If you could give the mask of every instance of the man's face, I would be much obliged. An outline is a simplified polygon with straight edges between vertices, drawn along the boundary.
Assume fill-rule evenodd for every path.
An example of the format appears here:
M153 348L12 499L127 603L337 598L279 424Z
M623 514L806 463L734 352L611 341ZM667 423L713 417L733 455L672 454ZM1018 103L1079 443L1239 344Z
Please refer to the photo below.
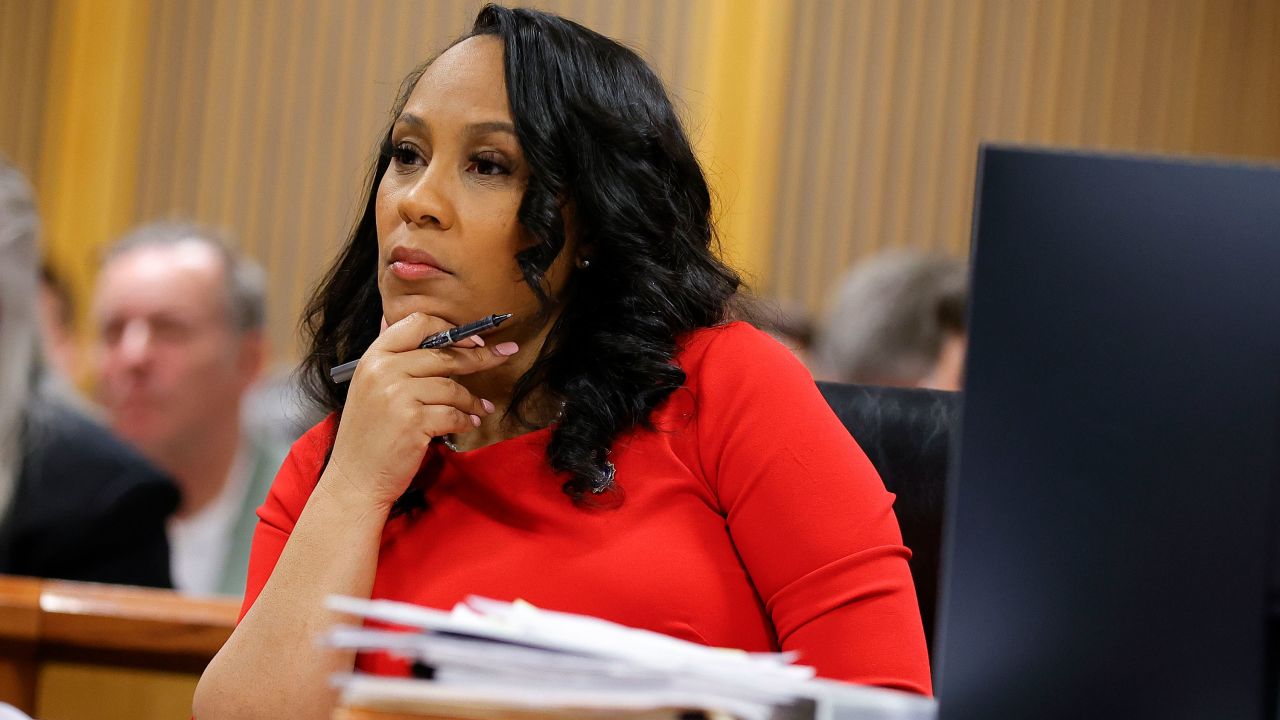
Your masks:
M189 443L198 442L208 423L235 421L240 399L258 369L247 346L257 338L237 332L230 323L224 281L226 269L216 250L195 240L172 245L142 246L115 257L101 270L93 308L97 331L95 350L99 397L116 432L154 458L163 458Z

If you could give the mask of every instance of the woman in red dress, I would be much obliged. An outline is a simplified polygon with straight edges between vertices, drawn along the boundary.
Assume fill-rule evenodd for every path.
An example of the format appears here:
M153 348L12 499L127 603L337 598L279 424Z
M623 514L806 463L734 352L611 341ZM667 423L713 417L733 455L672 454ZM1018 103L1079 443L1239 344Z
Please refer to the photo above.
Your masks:
M920 619L891 500L871 465L826 405L804 367L767 335L732 319L740 279L716 258L708 185L660 80L636 54L608 38L551 14L489 6L480 12L471 33L407 78L374 170L363 215L306 312L311 343L304 369L314 394L333 414L296 443L259 514L242 620L202 679L195 698L198 717L326 717L334 700L327 676L357 661L319 648L314 640L333 620L322 607L329 594L398 599L444 609L473 593L590 615L699 642L754 651L794 650L823 676L928 694L930 678ZM487 336L446 349L418 350L423 337L495 313L514 317ZM361 362L349 386L330 383L328 369L357 357ZM403 672L389 659L361 657L359 667L372 672Z

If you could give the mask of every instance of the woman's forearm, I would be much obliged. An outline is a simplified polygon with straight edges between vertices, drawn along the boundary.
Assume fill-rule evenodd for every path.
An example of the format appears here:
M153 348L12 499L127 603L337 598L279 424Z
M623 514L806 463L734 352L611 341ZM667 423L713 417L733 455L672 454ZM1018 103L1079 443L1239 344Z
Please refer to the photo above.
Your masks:
M317 644L317 637L343 616L324 610L323 601L330 594L370 596L381 535L389 509L345 489L353 487L342 478L329 477L337 470L326 471L306 505L259 597L202 675L192 704L198 720L269 718L329 718L335 697L328 680L333 672L351 669L354 655L327 649Z
M450 377L492 370L508 361L519 349L514 341L481 347L473 337L451 348L420 349L422 338L453 327L442 319L415 311L388 327L365 351L350 385L325 470L308 499L263 589L224 647L206 669L197 688L194 705L198 720L281 718L328 720L335 695L328 682L332 672L351 669L354 657L318 647L316 639L340 617L323 609L324 599L332 593L368 597L373 584L382 532L391 507L419 470L432 438L471 431L497 409L493 403L475 396Z

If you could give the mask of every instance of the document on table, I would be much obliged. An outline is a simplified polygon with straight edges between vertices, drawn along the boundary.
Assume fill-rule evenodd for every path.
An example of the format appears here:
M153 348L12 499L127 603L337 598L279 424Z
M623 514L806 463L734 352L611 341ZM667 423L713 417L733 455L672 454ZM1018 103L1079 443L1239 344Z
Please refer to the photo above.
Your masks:
M430 679L383 678L354 674L336 677L344 705L401 712L414 711L454 717L594 717L677 718L693 709L717 717L747 720L934 720L936 703L911 694L815 679L813 669L794 664L794 656L712 648L590 617L544 610L520 601L509 603L473 596L448 612L393 601L330 597L329 609L399 627L404 631L338 626L326 638L331 645L366 652L387 652L413 661Z

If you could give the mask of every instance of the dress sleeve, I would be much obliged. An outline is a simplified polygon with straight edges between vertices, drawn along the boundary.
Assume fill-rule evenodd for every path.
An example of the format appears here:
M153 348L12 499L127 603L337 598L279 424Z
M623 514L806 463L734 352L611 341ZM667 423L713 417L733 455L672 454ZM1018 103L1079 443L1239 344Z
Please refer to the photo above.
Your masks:
M336 414L332 414L295 441L284 461L263 504L257 511L258 520L253 536L244 598L240 614L242 619L258 596L270 576L299 517L318 481L336 433Z
M815 667L821 677L932 694L926 644L905 548L892 507L894 496L885 489L873 466L823 399L808 371L785 347L749 325L735 324L714 332L697 369L697 421L700 461L725 514L731 538L768 612L783 650L799 652L801 663Z

